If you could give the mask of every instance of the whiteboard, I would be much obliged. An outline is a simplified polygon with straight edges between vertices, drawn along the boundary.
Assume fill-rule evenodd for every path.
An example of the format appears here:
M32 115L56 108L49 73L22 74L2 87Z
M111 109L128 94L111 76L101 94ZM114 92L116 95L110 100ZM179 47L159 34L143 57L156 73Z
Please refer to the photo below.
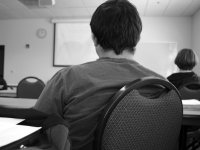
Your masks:
M54 66L58 66L75 65L98 59L92 39L91 34L89 23L85 23L83 22L79 23L75 23L71 22L73 23L57 23L55 29L55 39L54 58Z
M54 53L53 66L61 66L76 65L91 61L98 59L92 39L90 27L88 22L69 22L65 23L56 23L55 28L55 34ZM172 73L177 69L174 63L174 59L177 53L177 43L171 42L164 42L157 41L153 42L139 42L136 48L135 57L134 55L135 60L144 66L166 77Z

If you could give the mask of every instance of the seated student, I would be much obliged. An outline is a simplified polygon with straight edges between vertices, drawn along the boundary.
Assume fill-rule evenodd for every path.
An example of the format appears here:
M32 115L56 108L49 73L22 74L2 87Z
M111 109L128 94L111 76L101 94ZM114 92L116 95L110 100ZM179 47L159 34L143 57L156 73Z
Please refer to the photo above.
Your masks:
M189 49L183 49L179 51L175 59L175 63L178 67L179 68L179 72L172 74L168 77L167 78L171 83L175 85L178 89L185 84L191 82L198 82L199 80L199 78L197 74L192 71L193 69L196 65L198 61L198 59L193 50Z
M3 75L0 75L0 90L6 90L7 88L7 84L3 77Z
M128 0L108 0L99 6L94 13L91 19L90 25L92 34L92 37L96 51L99 57L99 59L95 61L68 67L57 72L48 83L41 94L34 108L35 109L48 114L55 114L60 116L68 122L69 126L69 136L71 143L71 150L93 150L94 135L100 114L113 95L122 87L126 84L136 79L147 76L154 76L162 78L161 76L142 66L133 59L135 48L140 38L140 34L142 30L142 23L138 12L134 5L132 5Z

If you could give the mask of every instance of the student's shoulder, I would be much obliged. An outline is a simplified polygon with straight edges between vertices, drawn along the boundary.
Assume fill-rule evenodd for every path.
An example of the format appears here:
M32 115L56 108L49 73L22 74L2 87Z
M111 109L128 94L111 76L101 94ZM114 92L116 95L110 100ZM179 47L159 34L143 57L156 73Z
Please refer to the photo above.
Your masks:
M159 78L165 80L166 80L166 78L160 74L148 68L147 68L140 64L136 62L135 65L137 69L136 69L137 71L139 67L139 70L145 74L145 75L154 77Z
M99 61L91 61L89 62L83 63L78 65L74 65L67 68L65 69L68 71L77 71L84 70L88 68L92 68L101 64L100 63Z
M84 64L74 65L68 66L64 68L63 68L56 73L56 74L61 75L71 74L81 72L83 73L83 71L88 69L89 68L91 69L92 68L99 64L97 61L90 61L92 62L82 63Z
M182 75L181 73L174 73L170 75L166 78L168 79L169 78L174 78L178 77Z

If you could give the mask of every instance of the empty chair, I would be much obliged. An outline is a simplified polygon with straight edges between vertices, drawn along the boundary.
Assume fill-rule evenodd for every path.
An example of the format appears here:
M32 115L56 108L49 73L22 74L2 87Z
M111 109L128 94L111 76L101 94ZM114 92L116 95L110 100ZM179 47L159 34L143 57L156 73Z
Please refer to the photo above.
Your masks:
M125 86L113 97L108 105L105 109L102 115L97 129L95 143L95 150L172 150L178 147L179 136L182 122L183 108L180 96L176 88L170 83L164 80L159 79L155 78L142 78L131 83Z
M17 90L17 97L20 98L35 98L37 99L40 95L45 86L44 82L36 77L35 77L29 76L31 77L27 77L23 79L18 83Z
M194 82L190 82L192 83L188 83L183 86L179 89L179 91L181 95L182 99L196 99L200 100L200 83Z

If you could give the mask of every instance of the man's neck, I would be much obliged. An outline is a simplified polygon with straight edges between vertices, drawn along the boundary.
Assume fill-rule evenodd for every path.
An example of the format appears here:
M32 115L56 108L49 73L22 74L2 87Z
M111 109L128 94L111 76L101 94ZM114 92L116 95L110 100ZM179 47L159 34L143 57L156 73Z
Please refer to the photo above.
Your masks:
M116 55L118 54L114 54L116 53L112 50L108 51L105 51L100 54L99 57L101 58L105 57L103 58L107 57L108 58L115 58L119 59L122 58L126 59L133 60L134 53L127 50L125 50L121 53L123 54Z
M179 72L184 72L182 73L187 72L192 72L192 70L179 70Z

